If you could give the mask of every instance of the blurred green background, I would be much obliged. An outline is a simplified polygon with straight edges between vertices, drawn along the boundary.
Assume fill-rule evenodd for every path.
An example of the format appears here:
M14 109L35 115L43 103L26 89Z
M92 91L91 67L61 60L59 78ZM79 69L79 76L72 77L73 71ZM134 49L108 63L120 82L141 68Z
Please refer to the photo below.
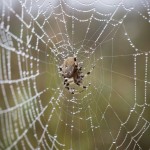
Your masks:
M148 150L150 147L149 138L150 140L150 119L149 115L150 111L150 61L149 57L150 39L150 5L148 1L129 1L125 0L120 3L120 1L71 1L67 0L53 1L37 1L31 0L27 1L13 0L5 1L3 0L0 6L0 108L0 149L49 149L100 150L117 149L121 150L126 149L139 149ZM96 65L92 72L83 82L84 86L91 82L91 86L85 91L80 94L72 95L63 87L63 79L60 74L58 68L68 56L72 56L77 54L77 62L83 62L83 72L85 73L91 70L92 66ZM75 89L80 91L82 89L74 85Z

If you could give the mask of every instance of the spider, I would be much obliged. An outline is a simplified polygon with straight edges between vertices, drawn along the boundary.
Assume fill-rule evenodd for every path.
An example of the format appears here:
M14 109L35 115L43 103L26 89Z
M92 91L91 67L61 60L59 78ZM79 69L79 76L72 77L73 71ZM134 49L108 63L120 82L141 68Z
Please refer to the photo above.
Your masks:
M64 80L64 85L65 87L71 94L80 93L85 89L89 88L87 87L90 86L90 82L88 86L84 86L82 83L84 77L85 77L91 73L95 66L93 66L91 70L84 75L82 71L82 68L77 61L77 58L75 57L70 57L66 58L61 66L59 67L61 75L63 76ZM83 88L83 90L79 92L75 92L75 89L70 87L70 83L71 84L74 83L79 86Z

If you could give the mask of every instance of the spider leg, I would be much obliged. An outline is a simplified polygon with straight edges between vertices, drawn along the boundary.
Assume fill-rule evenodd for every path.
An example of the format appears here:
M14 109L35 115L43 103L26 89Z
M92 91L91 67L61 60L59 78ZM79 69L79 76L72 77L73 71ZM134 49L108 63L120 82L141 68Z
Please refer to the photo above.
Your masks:
M69 87L69 85L73 83L73 79L71 79L65 78L64 83L65 88L72 94L75 94L75 92L74 88Z
M62 72L62 67L63 69L62 65L57 65L58 70L61 72Z
M65 78L64 79L64 85L69 84L73 82L73 79Z
M82 79L83 78L91 74L92 70L93 71L95 67L95 64L91 69L90 71L89 71L84 75L81 74Z
M59 70L62 71L62 67L60 66L59 65Z
M64 83L65 88L72 94L79 94L85 90L78 91L73 88L70 87L71 84L74 84L74 80L72 79L65 78ZM76 84L84 89L88 88L88 86L84 86L78 83L78 85L76 82Z
M57 66L59 70L59 72L62 76L63 78L64 76L64 75L62 71L62 66Z
M89 75L90 75L90 74L93 70L95 67L95 65L94 65L89 72L88 72L84 75L82 72L82 67L79 67L78 70L78 74L80 74L76 80L74 80L74 83L77 84L77 85L85 90L86 89L88 89L91 84L90 82L87 86L86 84L86 86L82 84L82 82L83 78ZM82 89L81 93L83 91Z
M88 89L88 87L92 84L90 83L87 85L86 86L81 83L82 82L77 82L76 84L80 87L84 89Z
M82 80L84 76L82 74L81 77L80 75L78 79L74 81L75 83L76 84L80 87L84 89L88 89L88 87L92 84L90 83L86 86L82 84Z
M76 57L75 55L74 60L76 63Z
M65 87L71 94L75 94L75 92L74 88L70 88L69 86L65 86Z
M82 67L81 66L77 68L79 73L83 73L80 71L82 71Z

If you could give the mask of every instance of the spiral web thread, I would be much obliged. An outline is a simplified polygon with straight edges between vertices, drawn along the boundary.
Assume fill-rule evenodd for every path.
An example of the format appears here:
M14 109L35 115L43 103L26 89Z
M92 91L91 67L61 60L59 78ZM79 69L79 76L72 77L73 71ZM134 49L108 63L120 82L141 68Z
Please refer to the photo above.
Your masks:
M112 2L113 1L95 0L90 1L82 0L60 0L56 1L52 0L2 0L0 7L0 109L0 149L82 149L80 150L89 149L141 149L146 149L150 148L149 140L150 136L150 120L149 116L150 110L150 66L150 54L148 38L150 38L150 4L148 0L142 0L130 1L124 0ZM78 61L83 67L84 74L95 65L95 67L91 74L84 79L83 84L91 83L90 87L80 94L72 95L63 87L63 79L60 74L58 68L63 62L64 58L76 55ZM80 90L80 87L73 85L75 89Z

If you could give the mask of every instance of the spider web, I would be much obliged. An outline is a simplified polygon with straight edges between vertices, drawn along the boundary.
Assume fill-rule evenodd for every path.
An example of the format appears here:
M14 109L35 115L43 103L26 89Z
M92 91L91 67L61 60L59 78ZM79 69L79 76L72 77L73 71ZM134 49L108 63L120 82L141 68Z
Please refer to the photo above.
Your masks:
M140 149L149 149L150 145L149 141L150 137L150 120L149 116L150 110L150 66L150 46L149 42L150 36L150 4L148 0L138 0L134 1L124 0L109 1L105 0L76 0L74 1L64 0L2 0L0 7L0 134L0 149L79 149L83 150L104 149L131 149L135 150ZM91 83L90 87L80 94L72 95L63 87L63 79L60 74L58 68L63 62L64 59L72 55L77 55L77 61L82 63L84 73L88 72L94 64L95 67L91 74L84 79L83 85ZM81 89L75 85L76 90Z

